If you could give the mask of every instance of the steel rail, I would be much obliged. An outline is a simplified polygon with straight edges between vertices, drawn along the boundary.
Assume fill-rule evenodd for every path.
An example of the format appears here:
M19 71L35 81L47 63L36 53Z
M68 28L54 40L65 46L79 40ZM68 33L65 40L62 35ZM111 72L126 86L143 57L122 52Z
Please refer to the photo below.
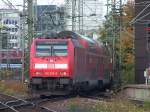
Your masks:
M4 103L0 102L0 104L4 106L4 108L0 108L0 112L2 110L9 109L13 111L14 112L19 112L19 111L10 106L9 106Z
M46 107L39 107L41 108L41 112L58 112L56 111Z
M3 98L4 95L4 99L6 96L6 101L3 101L5 102L0 102L0 111L17 112L24 112L24 109L28 109L27 110L29 109L30 112L30 110L32 111L37 109L42 110L39 112L57 112L47 107L45 107L42 105L46 102L55 102L59 100L64 100L64 99L72 97L72 96L67 97L63 96L52 96L54 95L45 98L43 99L38 97L34 97L23 99L17 98L13 96L2 94L1 94ZM7 101L8 100L10 99L10 101Z

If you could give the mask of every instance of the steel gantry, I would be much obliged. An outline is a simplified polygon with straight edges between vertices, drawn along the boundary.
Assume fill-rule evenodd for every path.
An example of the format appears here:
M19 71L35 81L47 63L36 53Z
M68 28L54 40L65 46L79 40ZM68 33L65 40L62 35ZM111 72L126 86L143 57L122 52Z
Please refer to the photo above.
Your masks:
M65 0L66 13L67 29L77 32L81 34L86 34L86 32L98 29L99 25L103 22L100 21L100 18L102 18L102 4L100 0Z
M81 33L84 31L82 31L83 29L83 4L84 0L65 0L66 13L66 17L68 20L68 24L70 25L68 25L72 31L77 31Z
M11 9L16 9L14 5L8 0L2 0L3 3Z
M28 69L29 65L29 58L30 60L29 56L30 58L29 52L30 54L30 47L32 42L33 36L34 32L33 34L34 26L34 10L35 12L34 7L34 5L38 4L37 3L37 1L35 0L24 0L23 2L23 6L22 21L22 26L21 24L22 28L21 30L22 40L21 38L22 42L22 81L24 81L26 75L26 77L27 77L29 73Z
M123 1L121 0L107 0L107 11L106 20L109 21L109 25L106 26L110 26L106 29L107 39L107 40L110 44L111 48L112 59L113 67L113 73L114 77L118 78L116 79L121 85L121 67L122 63L121 56L121 46L120 41L121 43L121 38L122 24L123 26L122 21L122 14L123 8L122 10L123 6L122 8L123 4L122 3ZM116 49L116 46L118 42L119 43L119 47L117 51Z

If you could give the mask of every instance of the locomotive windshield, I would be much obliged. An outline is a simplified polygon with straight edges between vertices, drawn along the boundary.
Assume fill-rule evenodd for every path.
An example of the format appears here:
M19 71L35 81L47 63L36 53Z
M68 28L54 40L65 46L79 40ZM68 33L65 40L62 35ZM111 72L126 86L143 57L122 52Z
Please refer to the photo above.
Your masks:
M37 42L36 45L36 56L67 56L67 43L65 42Z

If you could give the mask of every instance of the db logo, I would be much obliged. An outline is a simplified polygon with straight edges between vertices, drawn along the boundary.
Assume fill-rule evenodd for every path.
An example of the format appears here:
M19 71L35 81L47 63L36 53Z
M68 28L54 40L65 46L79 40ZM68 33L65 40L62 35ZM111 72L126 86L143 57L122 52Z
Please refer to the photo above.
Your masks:
M50 59L49 62L54 62L54 60Z

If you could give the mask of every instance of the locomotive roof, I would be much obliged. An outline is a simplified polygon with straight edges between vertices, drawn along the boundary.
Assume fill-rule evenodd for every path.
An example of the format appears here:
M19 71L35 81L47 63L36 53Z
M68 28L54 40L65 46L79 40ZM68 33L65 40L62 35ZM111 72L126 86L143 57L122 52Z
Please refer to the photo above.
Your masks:
M71 31L62 31L58 33L54 32L51 32L49 36L46 38L69 38L76 39L81 38L87 41L92 44L98 43L96 44L102 45L101 42L91 39L93 38L87 37L85 36L75 32Z
M67 37L75 39L80 38L82 38L90 42L91 43L96 43L96 41L91 38L84 36L74 32L70 31L63 31L59 33L58 32L58 37Z

